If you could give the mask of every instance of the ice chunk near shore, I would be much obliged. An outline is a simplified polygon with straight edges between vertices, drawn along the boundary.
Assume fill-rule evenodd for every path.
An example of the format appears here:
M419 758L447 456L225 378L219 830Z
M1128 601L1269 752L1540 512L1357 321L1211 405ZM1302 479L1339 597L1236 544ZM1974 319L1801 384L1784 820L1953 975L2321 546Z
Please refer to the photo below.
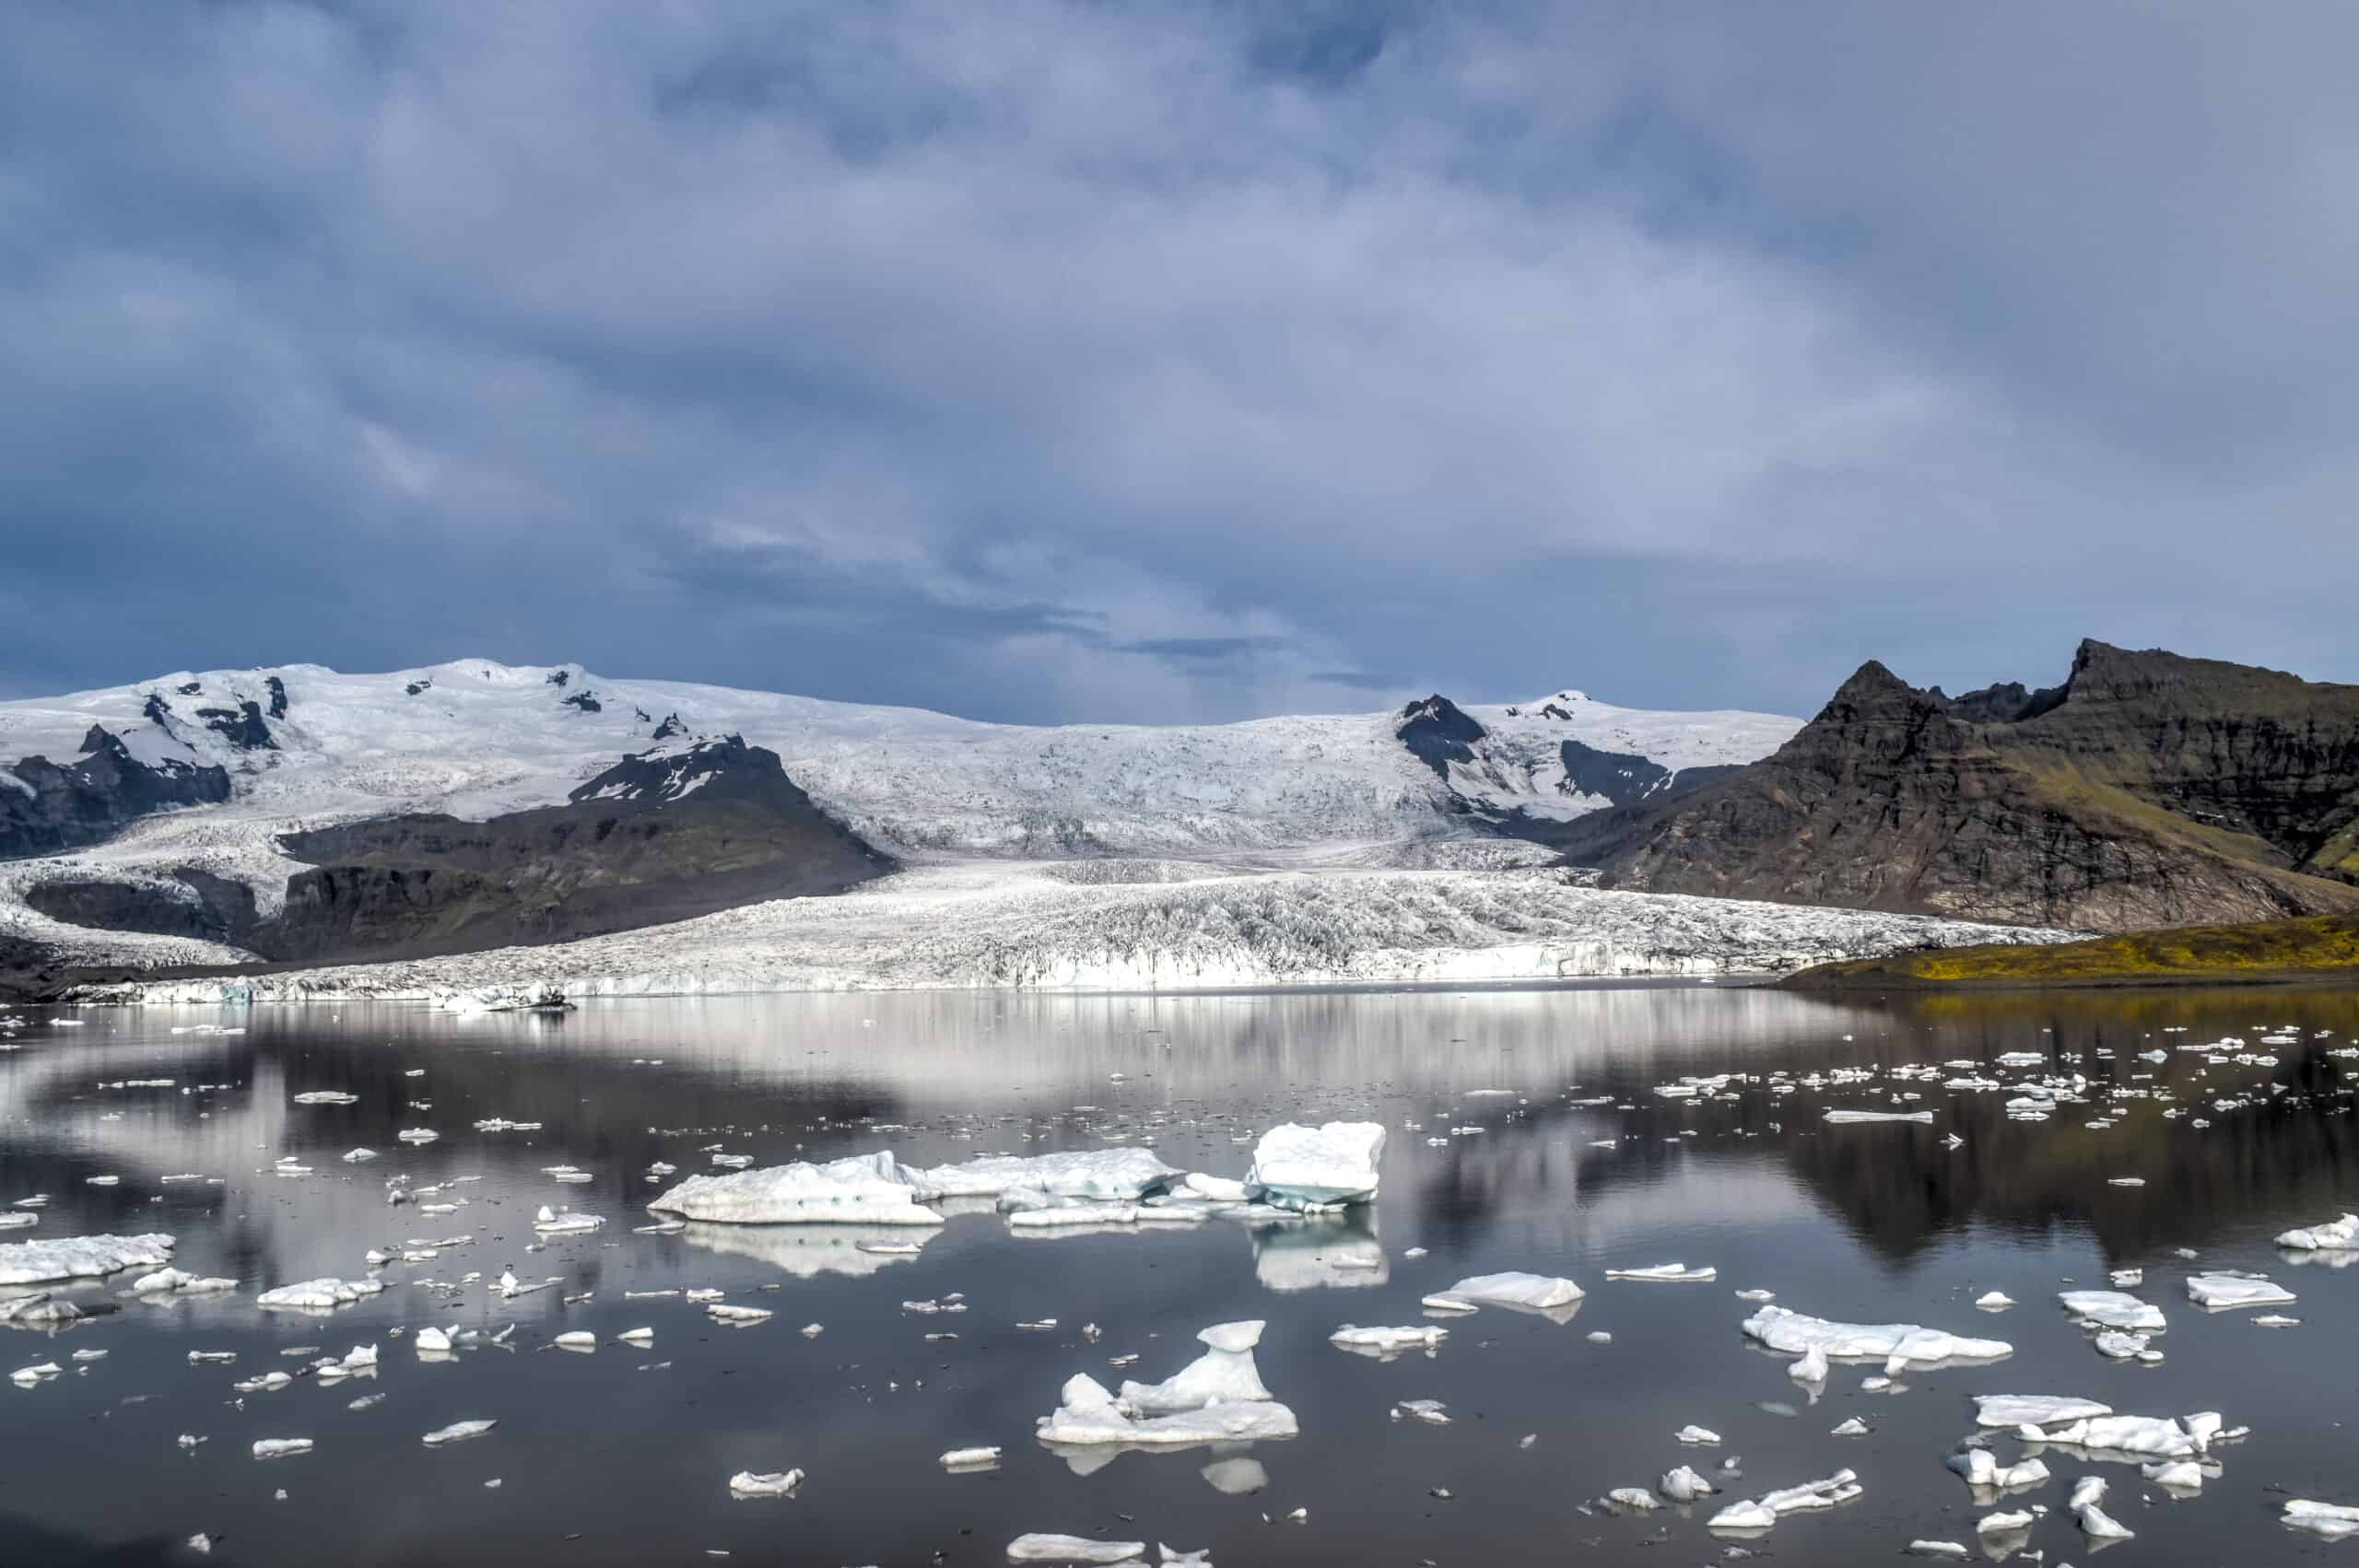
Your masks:
M1387 1136L1381 1124L1331 1122L1315 1129L1287 1122L1262 1134L1244 1182L1251 1197L1278 1208L1297 1209L1366 1203L1376 1198L1379 1176L1378 1165Z
M2168 1327L2160 1309L2135 1297L2118 1291L2076 1290L2058 1293L2060 1304L2079 1320L2100 1327L2130 1331L2160 1332Z
M732 1496L737 1498L764 1498L790 1496L804 1478L802 1469L795 1469L781 1472L761 1473L740 1471L731 1477L728 1485Z
M2189 1298L2208 1310L2225 1310L2261 1305L2279 1305L2295 1302L2295 1294L2259 1275L2223 1272L2191 1274L2185 1282Z
M1670 1282L1708 1282L1717 1279L1717 1270L1712 1267L1690 1269L1677 1262L1638 1268L1605 1270L1605 1277L1612 1281Z
M1486 1305L1544 1314L1556 1314L1578 1305L1585 1294L1571 1280L1518 1271L1508 1271L1463 1278L1445 1291L1423 1298L1422 1305L1432 1310L1471 1312Z
M256 1305L267 1309L285 1309L305 1311L327 1311L383 1292L385 1284L377 1280L344 1281L330 1277L279 1286L256 1296Z
M804 1162L720 1175L690 1176L647 1205L651 1211L674 1213L689 1220L746 1224L830 1223L834 1223L940 1226L942 1216L920 1205L907 1174L888 1150L817 1164Z
M169 1235L147 1234L128 1236L106 1235L52 1238L0 1245L0 1286L99 1278L135 1267L159 1268L170 1264L176 1239Z
M2044 1426L2113 1414L2113 1407L2095 1400L2071 1397L2036 1395L1975 1396L1978 1425L1986 1428L2011 1430L2025 1426Z
M1004 1549L1008 1562L1073 1564L1116 1564L1144 1558L1145 1542L1102 1540L1060 1534L1033 1532L1017 1537Z
M422 1442L428 1446L440 1446L477 1437L488 1433L498 1424L496 1419L461 1420L423 1435Z
M2359 1533L2359 1507L2300 1499L2289 1499L2284 1503L2281 1521L2285 1526L2305 1530L2333 1541Z
M1938 1365L1956 1362L1987 1362L2013 1354L2013 1346L2005 1341L1966 1338L1912 1324L1860 1325L1815 1318L1774 1305L1765 1306L1740 1325L1743 1332L1773 1351L1803 1355L1813 1350L1829 1359L1884 1359L1889 1376L1907 1365Z
M2283 1232L2275 1238L2275 1245L2283 1248L2298 1251L2345 1251L2359 1250L2359 1214L2346 1213L2331 1223Z
M1382 1327L1362 1328L1345 1324L1329 1337L1331 1343L1346 1350L1389 1361L1412 1349L1434 1350L1447 1338L1449 1331L1438 1326L1386 1328Z
M1784 1514L1829 1507L1851 1501L1863 1492L1854 1471L1845 1469L1823 1480L1768 1492L1755 1499L1734 1504L1719 1511L1707 1524L1715 1531L1752 1532L1770 1528Z
M929 1168L898 1167L919 1201L929 1202L950 1198L999 1196L1012 1188L1029 1188L1062 1197L1128 1202L1162 1191L1183 1173L1163 1163L1151 1150L1137 1147L1059 1153L1034 1156L988 1156L959 1164Z

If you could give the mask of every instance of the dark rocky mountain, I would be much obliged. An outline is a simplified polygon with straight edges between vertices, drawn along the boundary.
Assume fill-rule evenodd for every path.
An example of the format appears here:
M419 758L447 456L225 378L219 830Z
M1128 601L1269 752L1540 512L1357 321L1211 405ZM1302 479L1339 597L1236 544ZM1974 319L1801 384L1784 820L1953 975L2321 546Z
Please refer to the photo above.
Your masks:
M1449 699L1437 694L1403 707L1395 733L1408 750L1447 783L1450 763L1472 764L1475 758L1471 743L1487 738L1485 728Z
M1603 751L1577 741L1566 741L1560 749L1567 784L1581 793L1603 798L1618 807L1654 798L1667 798L1684 793L1737 770L1736 766L1706 766L1672 770L1641 755Z
M2359 910L2359 687L2308 683L2288 673L2084 641L2063 686L2035 692L2012 685L1954 697L1908 686L1878 662L1862 665L1811 723L1774 755L1684 794L1610 810L1564 825L1551 837L1577 863L1601 867L1610 886L2109 930Z
M61 766L36 755L8 765L23 790L0 782L0 859L52 853L94 844L112 835L135 817L168 807L216 803L229 799L231 785L227 769L167 759L152 765L140 762L118 736L100 726L92 726L83 742L83 757Z
M891 871L893 863L823 813L787 777L776 754L733 736L676 751L628 756L572 791L569 802L473 822L440 814L405 814L282 836L281 848L313 867L288 879L283 913L262 921L249 889L188 867L172 873L186 895L159 896L147 885L86 878L45 883L29 892L28 902L49 917L80 926L202 937L231 942L276 962L334 963L409 958L511 945L539 944L670 922L769 899L838 892Z

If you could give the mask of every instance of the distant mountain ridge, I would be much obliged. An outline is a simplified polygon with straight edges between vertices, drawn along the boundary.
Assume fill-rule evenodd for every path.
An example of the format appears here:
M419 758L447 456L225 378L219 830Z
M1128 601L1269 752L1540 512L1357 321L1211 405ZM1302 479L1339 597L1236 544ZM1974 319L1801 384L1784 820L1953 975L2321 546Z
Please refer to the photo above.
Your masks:
M2135 653L2090 639L2081 644L2065 684L2036 692L2010 684L1953 697L1910 686L1872 660L1848 679L1816 717L1769 757L1674 798L1618 808L1568 823L1549 840L1620 887L2112 930L2359 910L2359 687L2306 682L2288 673L2152 650Z

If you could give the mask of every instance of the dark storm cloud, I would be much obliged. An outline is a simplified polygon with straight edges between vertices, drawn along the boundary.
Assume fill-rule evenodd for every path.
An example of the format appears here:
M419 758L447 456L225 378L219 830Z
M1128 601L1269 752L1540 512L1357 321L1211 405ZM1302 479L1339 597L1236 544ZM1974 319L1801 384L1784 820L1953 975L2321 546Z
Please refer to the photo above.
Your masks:
M2343 83L2359 21L2342 8L1471 6L506 4L81 3L0 16L0 693L127 681L178 667L311 660L365 669L477 654L1034 719L1223 717L1439 689L1465 698L1522 698L1571 685L1624 703L1810 709L1864 657L1926 682L2052 681L2083 634L2359 678L2342 601L2359 566L2349 418L2359 366L2359 105Z

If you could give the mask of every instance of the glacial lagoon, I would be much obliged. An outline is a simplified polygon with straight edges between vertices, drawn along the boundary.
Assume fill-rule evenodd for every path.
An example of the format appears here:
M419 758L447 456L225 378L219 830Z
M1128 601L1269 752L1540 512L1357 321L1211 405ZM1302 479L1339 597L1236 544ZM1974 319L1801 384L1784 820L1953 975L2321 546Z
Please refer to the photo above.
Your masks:
M6 1563L993 1564L1027 1532L1203 1551L1216 1564L1707 1563L1738 1551L1812 1564L1888 1563L1916 1541L2085 1562L2075 1483L2101 1475L2117 1563L2294 1562L2349 1550L2280 1523L2288 1498L2359 1504L2353 1361L2359 1250L2287 1250L2274 1238L2359 1209L2359 994L2283 989L1833 1000L1738 987L1097 996L966 992L598 1002L567 1013L464 1016L398 1004L19 1012L0 1056L0 1241L169 1235L171 1268L231 1290L131 1293L147 1266L77 1283L0 1285L77 1309L2 1333L0 1549ZM940 1226L664 1224L646 1205L690 1176L888 1152L903 1165L1144 1147L1178 1170L1240 1179L1272 1127L1336 1120L1384 1127L1377 1200L1332 1214L1020 1227L987 1199L944 1200ZM1207 1353L1201 1329L1258 1320L1257 1375L1299 1426L1293 1438L1153 1451L1044 1445L1035 1432L1074 1376L1157 1383ZM2128 1457L1976 1425L1978 1395L2071 1397L2200 1437L2171 1488ZM1775 1309L1855 1325L1910 1325L2004 1346L2002 1357L1931 1365L1836 1355L1816 1381L1743 1325ZM1510 1270L1570 1281L1584 1293L1547 1312L1427 1306L1462 1279ZM2116 1292L2159 1313L2162 1330L2102 1327L2060 1304L2061 1292ZM1711 1526L1738 1504L1853 1474L1761 1532ZM2245 1274L2281 1287L2255 1305L2207 1311L2189 1281ZM323 1278L356 1285L346 1305L265 1309L263 1292ZM1330 1342L1343 1326L1447 1330L1390 1356ZM1662 1484L1683 1465L1715 1491L1678 1503ZM779 1496L730 1482L803 1471ZM943 1464L951 1450L995 1448L997 1463Z

